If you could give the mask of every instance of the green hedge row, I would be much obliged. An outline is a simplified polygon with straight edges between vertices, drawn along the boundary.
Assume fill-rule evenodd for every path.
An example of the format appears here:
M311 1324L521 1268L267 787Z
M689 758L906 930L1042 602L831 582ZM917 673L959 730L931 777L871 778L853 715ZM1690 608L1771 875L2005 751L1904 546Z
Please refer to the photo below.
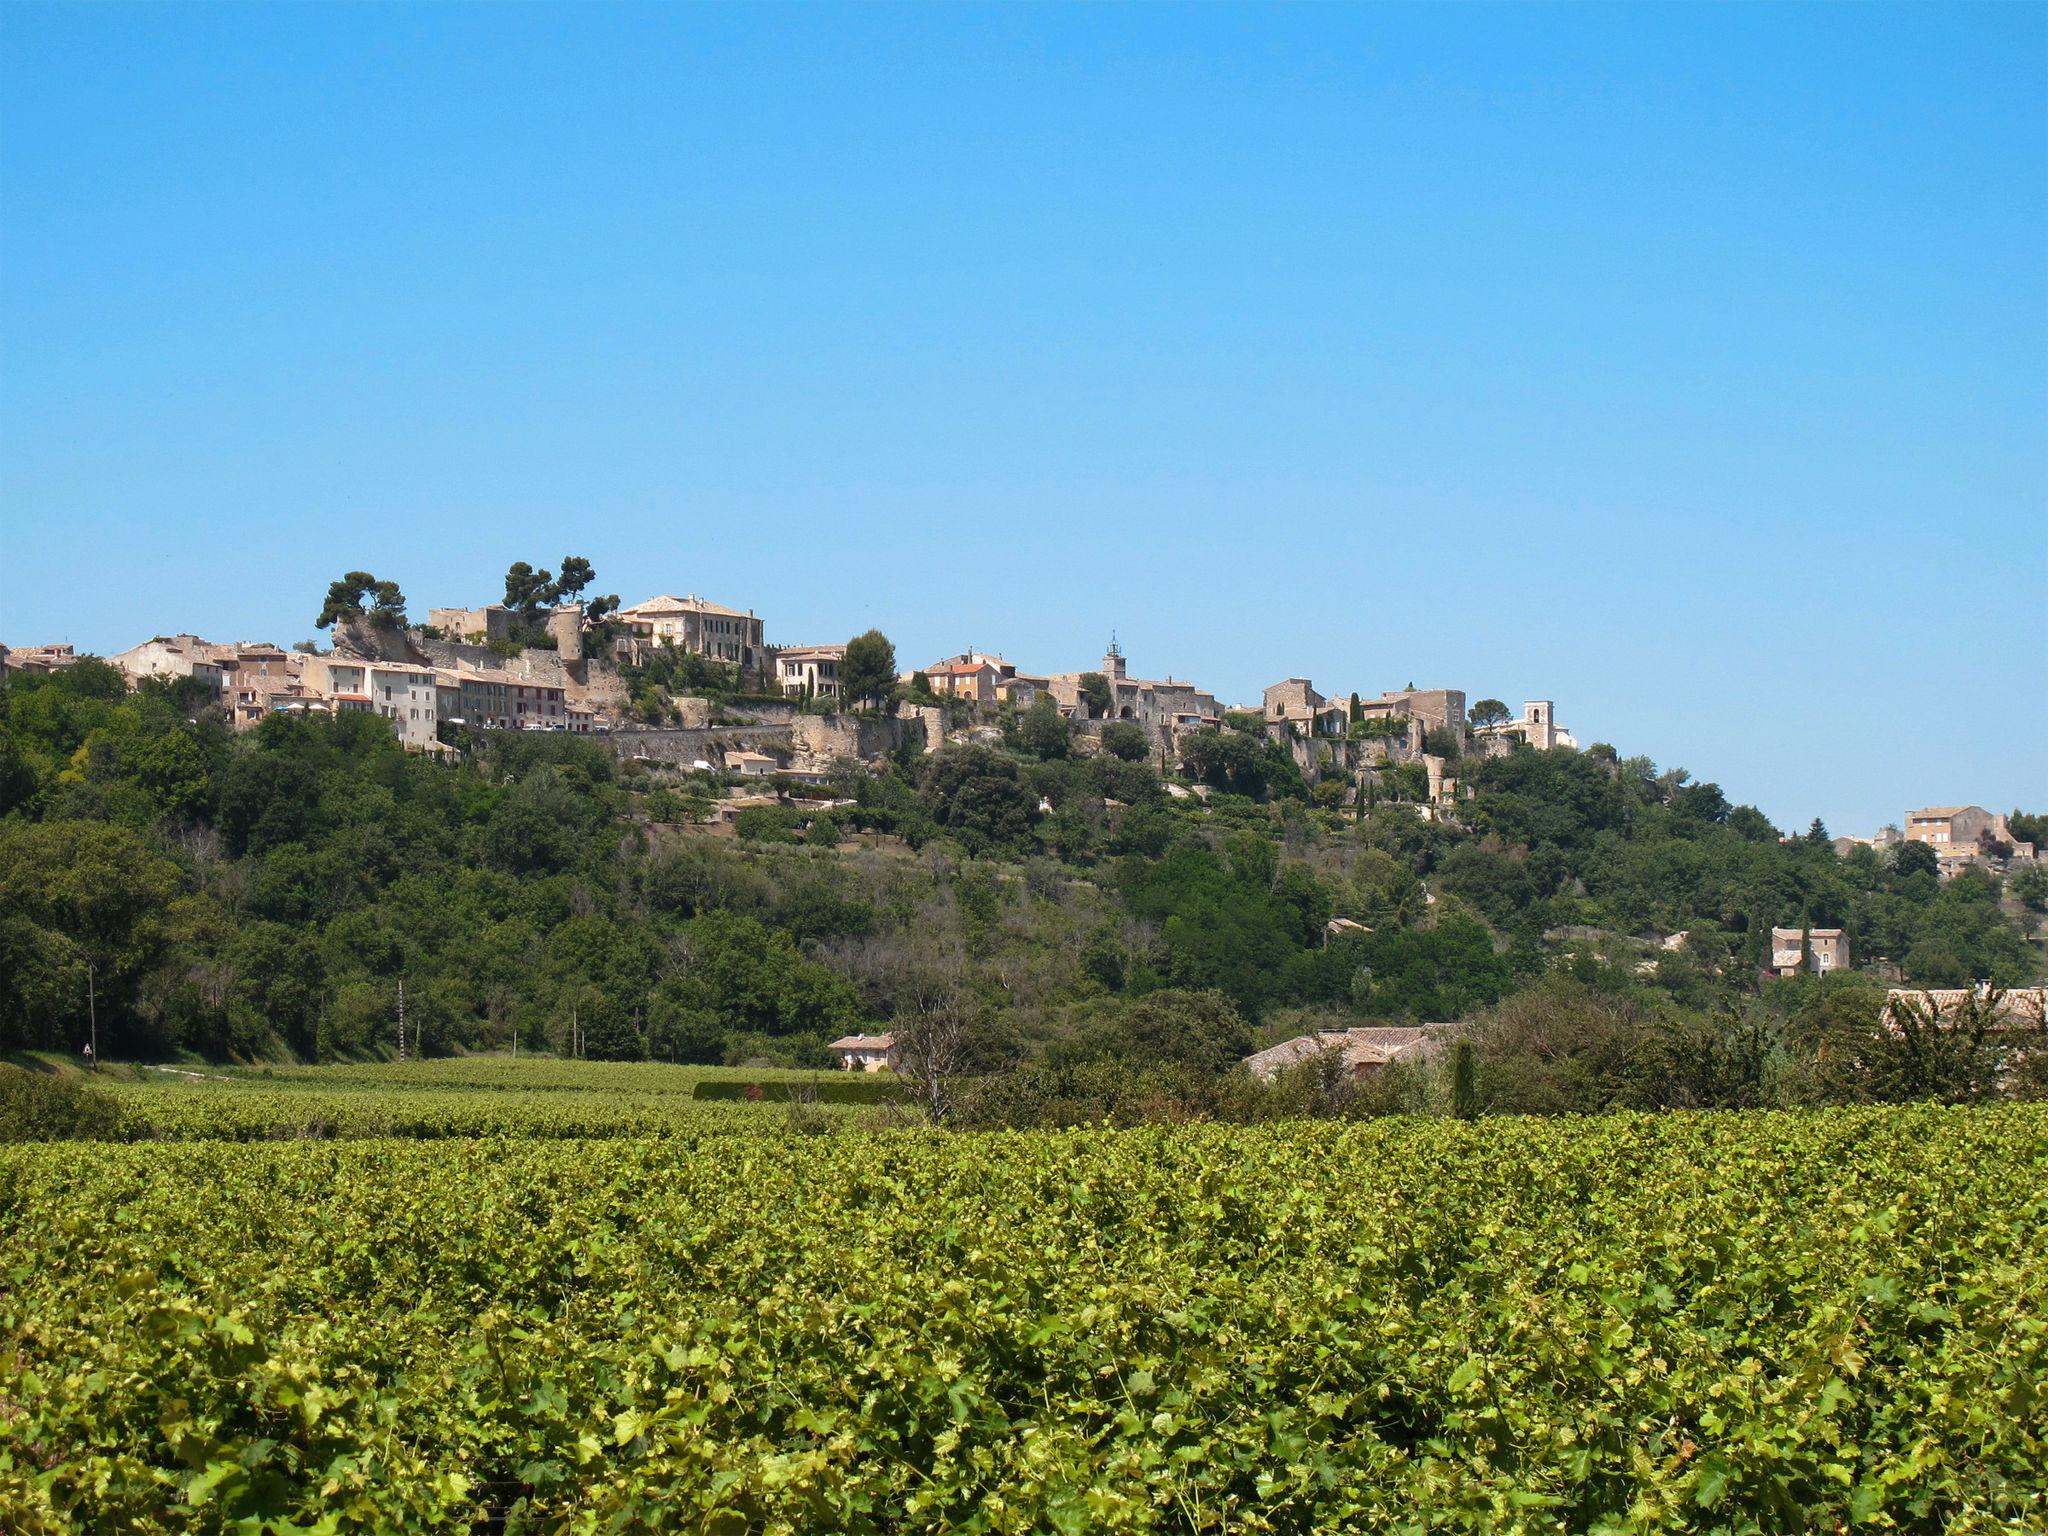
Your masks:
M892 1076L861 1073L840 1073L806 1080L790 1079L755 1082L736 1080L707 1080L696 1085L693 1095L696 1100L757 1100L780 1103L799 1090L815 1098L816 1102L830 1104L881 1104L898 1098L899 1086Z

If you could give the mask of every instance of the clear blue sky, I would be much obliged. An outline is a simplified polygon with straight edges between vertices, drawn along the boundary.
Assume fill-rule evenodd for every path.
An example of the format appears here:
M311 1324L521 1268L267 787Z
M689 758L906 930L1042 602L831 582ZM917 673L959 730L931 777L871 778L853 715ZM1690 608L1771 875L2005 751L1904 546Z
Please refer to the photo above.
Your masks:
M414 606L494 599L507 563L585 553L625 600L689 589L763 612L772 642L823 642L879 624L908 665L976 645L1040 670L1088 664L1115 628L1138 674L1189 676L1238 700L1291 673L1336 692L1416 684L1555 701L1574 730L1710 778L1787 826L1867 832L1921 802L2048 805L2048 6L1202 7L36 6L0 6L0 640L115 650L161 630L288 642L308 636L326 581L353 566L399 580Z

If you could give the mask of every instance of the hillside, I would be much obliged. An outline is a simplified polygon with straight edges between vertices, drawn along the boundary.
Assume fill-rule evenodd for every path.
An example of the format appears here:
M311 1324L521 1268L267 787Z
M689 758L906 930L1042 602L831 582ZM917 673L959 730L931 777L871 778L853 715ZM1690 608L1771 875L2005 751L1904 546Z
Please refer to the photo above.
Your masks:
M1980 874L1950 880L1863 848L1842 859L1819 828L1790 840L1712 785L1600 747L1467 759L1464 799L1437 820L1402 802L1318 804L1278 748L1249 734L1235 739L1257 795L1163 780L1155 766L1029 728L838 778L828 812L794 801L741 813L738 839L694 823L723 784L619 758L602 742L500 731L455 763L406 754L373 716L270 720L246 735L183 711L169 687L129 693L112 670L84 661L64 672L15 678L0 701L0 1044L77 1052L95 1013L102 1056L321 1059L379 1053L393 1046L399 983L415 1049L568 1048L572 1029L586 1056L825 1067L836 1035L939 1016L958 1022L980 1067L1120 1058L1207 1071L1308 1026L1469 1019L1514 997L1556 998L1573 988L1660 1030L1743 1006L1789 1018L1829 989L1865 999L1888 978L1940 986L2033 981L2042 970L2033 914ZM1858 976L1759 984L1772 925L1845 929Z

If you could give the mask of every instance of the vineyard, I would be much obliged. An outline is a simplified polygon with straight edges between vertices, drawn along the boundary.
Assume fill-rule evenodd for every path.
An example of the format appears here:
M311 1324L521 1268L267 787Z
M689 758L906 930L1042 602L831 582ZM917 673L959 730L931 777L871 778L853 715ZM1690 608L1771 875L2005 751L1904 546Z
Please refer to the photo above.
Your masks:
M2043 1383L2048 1373L2048 1110L2010 1106L1519 1121L1417 1121L946 1136L922 1132L624 1138L18 1146L0 1149L0 1529L52 1531L1659 1531L2016 1530L2048 1526Z
M477 1056L421 1062L278 1067L186 1074L142 1070L127 1078L102 1078L96 1085L120 1105L120 1139L261 1141L299 1139L520 1137L545 1139L638 1138L785 1129L792 1098L821 1126L851 1121L859 1111L831 1100L849 1087L849 1074L718 1068ZM850 1085L887 1097L888 1082L865 1078Z

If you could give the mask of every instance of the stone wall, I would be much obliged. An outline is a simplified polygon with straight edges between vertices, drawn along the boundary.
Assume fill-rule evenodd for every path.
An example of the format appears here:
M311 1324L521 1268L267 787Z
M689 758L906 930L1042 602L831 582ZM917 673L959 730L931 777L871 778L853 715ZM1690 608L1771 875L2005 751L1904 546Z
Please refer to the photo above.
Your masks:
M620 760L643 759L687 769L694 760L703 759L718 767L723 752L736 749L765 752L787 759L793 751L789 728L785 726L728 727L636 730L617 730L601 738Z
M801 760L820 769L841 758L865 761L893 752L902 743L908 731L917 728L917 722L890 717L874 719L847 714L835 715L797 714L790 724L793 743Z
M717 763L721 753L737 748L774 754L786 767L815 772L827 771L836 760L848 758L865 761L891 753L906 740L923 740L924 724L916 718L798 715L784 723L729 724L713 726L706 723L676 728L618 730L606 738L614 754L622 759L642 758L686 768L699 757Z

